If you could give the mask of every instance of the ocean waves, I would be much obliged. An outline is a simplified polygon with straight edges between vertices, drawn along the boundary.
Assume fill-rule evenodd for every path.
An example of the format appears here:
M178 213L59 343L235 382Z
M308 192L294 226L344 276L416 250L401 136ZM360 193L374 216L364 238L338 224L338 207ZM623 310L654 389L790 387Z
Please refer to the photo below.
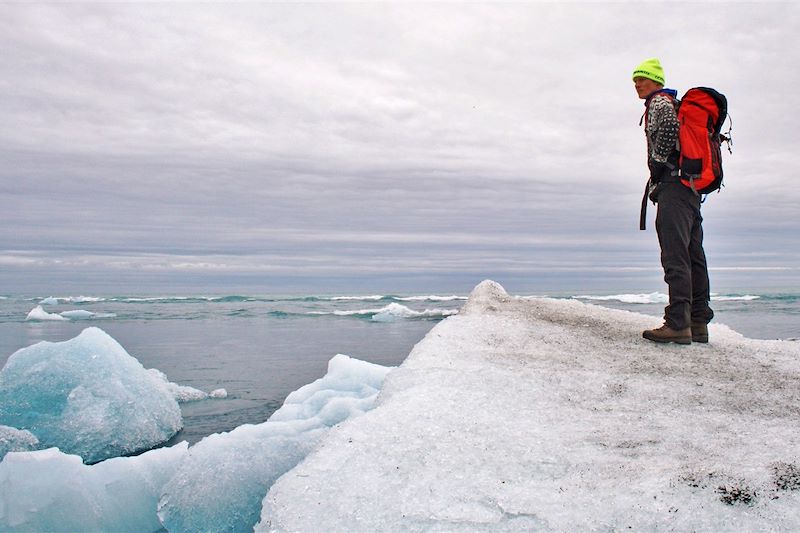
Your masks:
M615 301L628 304L651 304L668 303L669 299L668 294L658 292L644 294L640 293L635 293L608 295L577 295L572 297L573 299L604 302ZM785 301L794 302L798 300L798 295L792 295L783 294L773 295L758 295L746 294L742 295L732 294L711 294L711 301L728 302L744 302L756 300L764 300Z
M346 320L374 323L435 322L457 314L467 296L452 294L401 294L385 293L312 295L251 295L241 294L219 295L97 295L26 297L7 295L0 302L0 323L38 323L50 330L78 322L98 325L105 322L156 321L237 321L259 325L264 321L313 320ZM797 292L767 293L741 291L712 293L712 305L718 318L740 328L749 324L767 324L769 331L766 335L784 338L797 336L795 324L800 313L800 296ZM579 300L601 306L659 315L669 296L662 292L609 292L596 294L576 293L572 296L558 295L553 297Z
M571 297L574 299L591 301L596 302L603 302L616 301L629 304L640 304L663 303L668 302L668 295L661 293L656 292L647 294L627 294L605 295L579 295Z
M370 322L421 321L437 321L456 313L467 297L456 295L395 295L373 294L369 295L252 296L246 295L231 295L209 296L202 295L120 296L52 296L35 298L10 296L0 302L0 322L62 322L107 320L124 321L137 320L150 321L154 320L253 319L267 319L320 318L365 320Z
M711 293L711 306L715 313L714 322L726 325L750 338L794 340L798 338L800 319L800 295L796 291L773 293L743 292ZM569 298L600 306L626 310L660 317L662 310L668 303L668 295L660 292L646 293L629 293L578 295Z
M207 296L198 295L180 296L169 295L159 296L72 296L36 298L26 298L27 301L37 302L41 305L76 304L93 304L107 302L139 304L171 304L204 303L266 302L349 302L368 301L423 302L427 301L436 302L466 301L467 296L451 295L447 296L437 295L411 296L387 295L376 294L374 295L350 295L328 296L317 295L303 296L255 296L233 295ZM3 295L0 299L6 300L12 298Z

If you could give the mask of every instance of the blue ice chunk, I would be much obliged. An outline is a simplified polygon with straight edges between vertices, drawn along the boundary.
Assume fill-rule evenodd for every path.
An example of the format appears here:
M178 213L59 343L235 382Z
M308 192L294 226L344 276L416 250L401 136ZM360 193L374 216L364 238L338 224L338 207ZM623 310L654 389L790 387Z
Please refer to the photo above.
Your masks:
M0 464L0 532L112 532L117 533L162 531L156 512L158 498L163 486L174 473L187 452L188 444L183 442L170 448L159 448L134 457L113 458L94 465L84 465L78 456L65 454L54 448L29 452L11 452Z
M71 340L56 343L41 342L13 353L0 373L0 424L30 431L39 441L41 448L57 447L65 453L79 455L88 463L146 450L167 441L183 427L179 405L165 383L149 372L118 343L101 329L92 327Z

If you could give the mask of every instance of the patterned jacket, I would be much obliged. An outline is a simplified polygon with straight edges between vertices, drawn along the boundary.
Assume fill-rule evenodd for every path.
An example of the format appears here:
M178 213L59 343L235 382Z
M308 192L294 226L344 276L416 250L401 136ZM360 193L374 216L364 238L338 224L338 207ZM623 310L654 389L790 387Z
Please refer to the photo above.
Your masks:
M645 132L647 140L648 154L648 166L652 167L652 163L670 163L677 166L678 152L679 124L676 113L677 93L673 90L667 89L655 93L648 98L645 103L647 109L646 111Z

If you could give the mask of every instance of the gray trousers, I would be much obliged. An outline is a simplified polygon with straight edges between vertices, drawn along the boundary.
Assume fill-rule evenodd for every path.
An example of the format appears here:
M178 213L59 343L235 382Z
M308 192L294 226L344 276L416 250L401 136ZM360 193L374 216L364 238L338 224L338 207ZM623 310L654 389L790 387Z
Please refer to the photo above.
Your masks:
M678 182L660 183L657 201L656 229L661 250L661 261L664 272L664 279L669 289L669 304L665 309L664 320L671 329L679 330L688 327L694 322L706 324L715 316L709 305L710 295L708 271L703 245L702 218L700 208L700 198L689 188Z

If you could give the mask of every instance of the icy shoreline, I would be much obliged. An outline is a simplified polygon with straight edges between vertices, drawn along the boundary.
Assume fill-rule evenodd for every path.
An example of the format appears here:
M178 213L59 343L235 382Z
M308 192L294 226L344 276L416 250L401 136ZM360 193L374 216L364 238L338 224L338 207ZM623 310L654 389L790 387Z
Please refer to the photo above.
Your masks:
M655 345L641 339L640 330L656 325L650 317L568 301L510 298L498 284L486 281L476 288L462 312L438 324L416 347L401 366L387 376L375 410L333 429L301 464L278 480L266 496L258 531L312 531L323 525L330 531L562 531L591 529L678 530L798 530L800 521L800 346L792 342L749 340L722 325L712 325L709 345Z
M189 448L186 443L89 465L56 449L10 452L0 466L0 530L102 531L217 530L256 531L565 531L595 529L674 530L800 530L800 344L746 339L723 325L712 325L709 345L675 346L654 345L640 338L641 329L655 325L652 317L567 300L511 297L497 283L486 281L476 287L461 312L436 325L398 368L382 367L336 355L324 377L295 391L269 421L210 436ZM36 444L25 433L7 427L0 435L23 451Z

